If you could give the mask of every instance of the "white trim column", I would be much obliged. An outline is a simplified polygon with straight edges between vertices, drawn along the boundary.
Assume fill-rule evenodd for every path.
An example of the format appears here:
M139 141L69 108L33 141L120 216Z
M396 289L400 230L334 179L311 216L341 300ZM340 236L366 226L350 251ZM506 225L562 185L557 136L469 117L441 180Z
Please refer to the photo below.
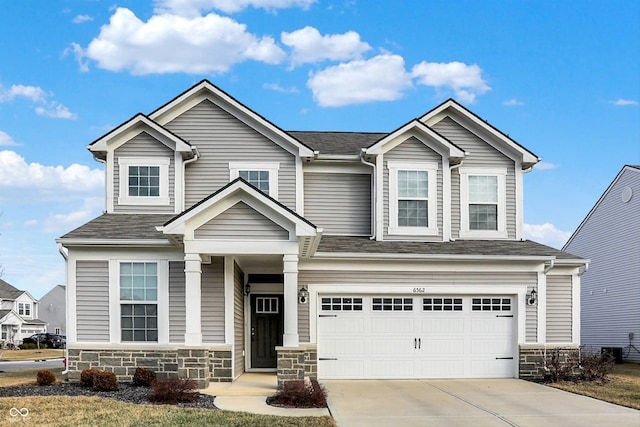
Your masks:
M536 305L537 311L537 343L544 344L547 340L547 273L543 271L538 272L537 282L537 301Z
M185 325L186 329L185 338L185 345L190 346L198 346L202 344L201 321L201 259L199 254L186 253L184 258L185 262Z
M298 256L284 254L283 259L284 287L284 324L283 347L299 347L298 322L298 299L297 295L298 275Z

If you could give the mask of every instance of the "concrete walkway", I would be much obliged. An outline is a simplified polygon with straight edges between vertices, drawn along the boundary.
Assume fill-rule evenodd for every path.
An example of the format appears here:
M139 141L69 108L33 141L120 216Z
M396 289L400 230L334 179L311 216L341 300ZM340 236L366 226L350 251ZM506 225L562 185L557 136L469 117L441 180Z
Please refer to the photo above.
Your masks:
M282 408L266 405L266 398L274 394L277 389L277 379L275 373L244 373L233 382L217 383L211 383L207 389L200 390L201 393L215 396L214 404L220 409L238 412L247 412L257 414L298 417L313 416L331 416L327 408L310 409Z
M376 425L389 427L400 426L419 426L536 427L540 426L581 427L640 426L640 411L604 402L529 382L515 379L483 379L479 380L414 380L398 381L352 380L348 381L326 380L322 382L327 390L331 413L340 427L366 427Z

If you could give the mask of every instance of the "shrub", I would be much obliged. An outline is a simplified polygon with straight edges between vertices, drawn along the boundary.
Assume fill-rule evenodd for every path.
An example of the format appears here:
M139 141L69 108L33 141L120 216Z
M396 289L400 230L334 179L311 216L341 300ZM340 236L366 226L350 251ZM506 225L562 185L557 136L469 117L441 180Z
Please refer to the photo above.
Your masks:
M19 348L23 350L28 350L37 349L36 344L32 343L26 343L28 344L23 344L19 345Z
M562 353L560 349L553 349L547 353L547 357L546 361L548 370L545 379L550 382L567 381L593 381L603 383L607 381L607 376L614 364L614 360L610 355L606 354L601 355L597 353L590 352L583 349L569 351L565 351L566 357L562 358Z
M315 380L306 381L300 380L286 381L282 387L272 396L267 399L268 404L280 406L302 408L320 408L327 407L326 392L322 386Z
M96 373L101 372L99 369L95 368L89 368L91 369L86 369L82 371L81 372L80 380L83 385L88 386L93 386L94 382L94 377Z
M155 379L151 385L151 391L149 395L149 401L156 403L167 404L172 404L195 401L199 396L195 382L190 379L182 377L168 377L170 378Z
M54 373L49 370L41 370L37 372L37 383L41 386L47 386L52 384L56 382L56 377Z
M93 391L114 391L118 390L118 382L115 373L111 372L103 371L99 371L94 374L93 379Z
M615 359L609 354L605 354L601 355L596 353L591 353L589 354L583 354L581 358L579 367L581 379L584 381L593 381L601 383L604 383L608 381L607 377L615 363Z
M154 371L150 369L138 367L135 372L133 376L133 384L139 386L150 386L155 379L156 379L156 375Z

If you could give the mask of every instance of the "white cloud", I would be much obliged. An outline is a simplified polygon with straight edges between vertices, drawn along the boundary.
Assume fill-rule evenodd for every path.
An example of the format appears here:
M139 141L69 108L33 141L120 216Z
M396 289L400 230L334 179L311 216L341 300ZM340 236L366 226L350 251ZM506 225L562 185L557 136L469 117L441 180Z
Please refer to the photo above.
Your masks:
M639 105L638 101L633 100L619 99L615 101L612 101L612 104L616 106L629 106L634 105L632 106Z
M322 35L315 27L307 26L303 28L290 33L285 32L281 33L281 39L282 43L292 48L291 62L292 66L308 63L319 62L325 60L334 60L343 61L360 58L363 53L371 49L369 44L360 40L360 35L353 31L349 31L343 34Z
M571 235L573 233L560 230L550 223L546 223L541 225L529 224L524 224L523 230L526 239L531 240L553 247L560 249L564 245Z
M43 116L53 118L57 118L75 120L77 119L77 114L70 112L68 108L60 104L53 103L46 107L37 107L35 110L37 114Z
M77 43L70 43L72 44L63 51L63 56L66 56L72 54L75 58L78 64L80 72L88 72L89 70L88 60L87 59L85 50Z
M15 188L48 189L64 190L68 192L94 192L104 186L104 178L103 171L96 169L90 169L87 165L73 164L67 167L59 166L47 166L37 163L27 163L23 157L13 151L5 150L0 152L0 187Z
M261 8L270 10L296 7L298 8L307 9L317 0L156 0L156 11L160 13L171 13L186 16L191 16L198 15L204 11L219 10L228 13L238 12L248 7Z
M92 198L85 198L81 207L70 212L51 215L44 220L43 223L44 232L49 233L61 233L70 231L98 216L104 210L104 199L100 197L94 197Z
M523 106L524 104L524 102L517 100L519 99L513 98L503 102L503 105L508 106Z
M78 15L73 18L72 22L76 24L79 24L91 21L93 21L93 17L89 15Z
M11 101L19 97L28 99L34 102L45 102L47 95L45 91L41 88L36 86L30 86L24 85L18 84L20 85L13 85L8 89L4 89L0 87L0 102L6 102Z
M283 87L276 83L265 83L264 85L263 83L263 88L277 92L286 93L299 93L299 90L294 86L287 88Z
M403 95L403 91L411 86L411 80L404 67L404 60L401 56L390 54L382 54L367 60L357 60L331 67L315 73L311 73L307 85L312 90L314 99L320 106L333 107L379 101L390 101L400 99Z
M536 170L551 170L556 169L560 166L559 165L549 162L542 161L538 163L537 163L534 168Z
M250 60L273 64L281 62L286 55L272 37L266 36L260 38L248 32L246 26L227 17L211 14L189 18L170 14L154 15L146 22L141 21L133 12L125 8L117 8L109 23L101 28L100 35L91 41L84 54L97 62L99 67L112 71L130 70L134 75L177 73L189 73L194 74L226 72L235 64Z
M477 95L483 94L492 89L487 84L482 77L482 70L477 64L469 65L457 61L446 63L423 62L414 66L411 73L413 77L418 79L418 83L423 85L430 86L437 88L447 88L453 90L457 98L464 102L474 102Z
M18 145L13 139L12 137L5 132L1 131L0 132L0 146L14 146Z

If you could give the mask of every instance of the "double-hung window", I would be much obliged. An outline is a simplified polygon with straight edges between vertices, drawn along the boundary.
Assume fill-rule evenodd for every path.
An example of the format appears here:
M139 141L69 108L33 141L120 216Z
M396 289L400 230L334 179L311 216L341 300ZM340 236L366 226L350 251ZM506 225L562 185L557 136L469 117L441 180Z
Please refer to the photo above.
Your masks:
M18 303L18 314L21 316L31 316L31 304L29 303Z
M434 235L438 234L437 223L437 163L404 163L391 161L387 163L389 174L389 234L418 235Z
M167 205L170 203L169 196L169 170L170 160L167 158L159 158L155 159L147 158L138 158L118 157L119 175L119 191L118 204L123 205Z
M276 199L278 196L278 177L279 163L249 163L229 162L230 177L230 181L240 177L256 188L266 194Z
M461 212L461 224L460 231L461 237L494 238L507 238L505 224L506 206L506 191L505 187L506 169L460 168Z
M121 342L158 342L158 265L154 262L121 262L120 267L120 308Z

